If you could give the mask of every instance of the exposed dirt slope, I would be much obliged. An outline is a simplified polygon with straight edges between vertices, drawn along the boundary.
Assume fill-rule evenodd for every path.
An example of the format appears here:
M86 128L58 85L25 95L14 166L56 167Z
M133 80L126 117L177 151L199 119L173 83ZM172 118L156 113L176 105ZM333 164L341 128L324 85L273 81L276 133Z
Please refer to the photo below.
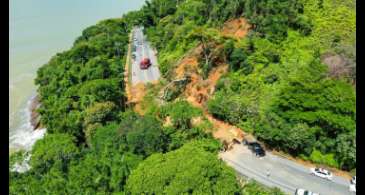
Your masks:
M202 109L206 118L212 123L215 130L213 134L214 137L222 141L231 142L233 138L242 139L243 137L243 131L236 127L229 124L216 119L211 115L207 112L205 104L206 102L214 92L216 83L219 79L228 69L228 65L222 64L212 70L208 77L205 81L200 77L196 75L193 76L191 83L187 87L184 93L187 101L193 105Z
M239 18L237 19L232 19L225 22L221 33L222 33L222 35L235 38L240 39L246 36L252 27L245 18Z
M186 56L180 61L175 70L175 79L180 78L186 75L190 75L191 81L186 87L185 91L182 94L188 102L190 102L193 106L198 107L202 109L206 118L213 124L214 131L213 136L221 141L226 140L227 142L231 142L233 138L237 138L241 139L243 136L243 131L238 128L216 119L210 115L207 111L205 107L206 102L214 92L216 84L219 79L228 69L228 65L223 63L219 64L211 70L209 74L207 79L203 79L199 73L198 62L199 57L202 51L201 47L197 47L191 54Z
M222 121L216 119L207 112L205 104L214 92L216 84L219 79L228 69L228 65L220 60L216 60L218 61L216 65L210 72L207 79L203 79L199 71L199 59L202 54L202 47L198 46L180 60L178 62L175 69L174 74L175 79L181 78L188 74L192 81L187 85L185 90L182 95L193 105L202 109L206 118L212 123L215 130L213 134L215 138L229 142L231 142L233 138L242 139L244 134L242 130L236 127ZM239 39L245 37L252 26L243 18L228 20L221 31L222 35ZM222 45L217 45L216 49L217 51L222 49Z
M185 74L197 74L198 72L198 58L200 55L202 51L202 47L200 46L197 47L193 49L193 50L180 60L178 62L174 71L174 77L178 79L179 78L181 78L185 76Z
M145 95L146 89L145 85L142 83L138 83L140 84L135 85L130 88L130 98L132 99L128 99L130 103L134 104L134 109L137 113L142 114L143 114L143 112L140 103Z

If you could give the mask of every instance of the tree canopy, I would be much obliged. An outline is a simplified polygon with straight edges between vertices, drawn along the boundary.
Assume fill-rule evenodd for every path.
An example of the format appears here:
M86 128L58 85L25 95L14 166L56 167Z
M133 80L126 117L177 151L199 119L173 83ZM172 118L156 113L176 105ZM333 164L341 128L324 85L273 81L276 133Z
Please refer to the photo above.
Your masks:
M121 18L105 20L85 29L70 49L55 55L37 71L36 83L41 104L38 110L41 116L41 123L47 130L46 136L35 144L30 152L30 169L24 173L14 172L9 166L10 178L10 194L205 194L283 194L277 189L268 189L254 182L239 185L235 173L216 157L221 146L211 135L212 125L204 116L202 110L193 106L181 96L170 102L157 102L158 88L145 99L143 104L150 104L149 111L142 116L131 110L127 104L124 79L124 67L127 55L128 35L134 25L143 25L149 40L158 51L159 68L164 78L158 86L162 86L174 76L174 69L183 57L191 55L195 51L201 49L198 59L198 73L203 79L207 79L213 67L229 64L229 69L219 80L207 102L202 105L215 117L237 126L256 135L259 139L269 146L313 162L356 172L356 93L354 87L356 83L356 17L354 0L190 0L151 0L139 10L127 13ZM222 37L222 28L226 21L246 18L253 28L243 38ZM23 161L27 154L19 152L10 156L11 164ZM345 71L334 71L338 66Z
M186 193L195 194L232 194L239 193L239 188L236 182L234 172L220 161L216 157L213 153L204 149L203 145L212 145L211 141L201 141L199 142L193 142L185 145L179 149L165 154L154 154L141 163L131 174L127 182L127 192L134 194L141 194L145 193L152 194L182 194Z

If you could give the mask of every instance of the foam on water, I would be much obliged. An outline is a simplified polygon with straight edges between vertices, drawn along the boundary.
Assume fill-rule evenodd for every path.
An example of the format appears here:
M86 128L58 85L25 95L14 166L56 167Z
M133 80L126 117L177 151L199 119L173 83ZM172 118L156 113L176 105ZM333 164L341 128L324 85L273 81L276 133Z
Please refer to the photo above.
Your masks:
M31 156L30 151L37 140L42 139L44 136L46 132L46 128L34 130L34 128L31 124L30 119L31 121L31 106L32 102L35 97L36 96L32 96L27 102L26 106L22 111L22 125L15 130L13 134L9 136L10 149L22 149L26 151L26 155L22 162L20 163L15 163L12 168L11 171L20 172L18 173L23 173L27 171L31 168L29 164L29 161Z
M46 129L40 129L34 130L33 126L32 126L30 121L31 117L31 113L30 109L32 101L35 96L28 100L26 107L22 110L21 117L22 115L22 121L21 125L17 128L15 130L13 134L9 136L10 149L11 148L18 149L23 149L27 151L31 150L32 147L37 140L41 139L45 135Z

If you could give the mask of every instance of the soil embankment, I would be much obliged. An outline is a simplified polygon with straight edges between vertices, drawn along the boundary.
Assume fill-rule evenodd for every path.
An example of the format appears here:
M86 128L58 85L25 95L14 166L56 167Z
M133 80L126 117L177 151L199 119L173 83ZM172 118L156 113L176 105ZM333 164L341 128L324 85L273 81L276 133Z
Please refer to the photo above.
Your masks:
M236 19L232 19L225 22L223 28L221 32L223 36L232 37L238 39L244 38L252 27L252 25L248 23L248 21L244 18L240 18Z
M209 114L205 105L207 101L215 91L215 87L218 81L228 70L228 64L222 63L215 66L209 73L208 77L204 79L199 72L199 64L198 62L201 55L202 49L200 45L194 49L189 54L184 56L178 63L174 72L174 79L179 79L185 75L189 75L191 79L190 83L186 87L182 95L186 100L194 106L199 108L203 110L204 115L213 125L213 136L218 139L224 142L230 143L234 138L238 139L242 139L244 134L242 130L236 127L222 121L216 119L210 114Z
M190 75L191 81L186 87L182 95L189 102L193 105L203 110L204 115L213 125L213 136L218 139L230 143L234 138L239 140L243 139L244 131L234 126L222 121L215 119L212 115L208 113L206 106L206 102L214 93L216 84L223 74L224 75L228 70L228 64L223 61L217 60L216 66L210 71L208 76L205 80L201 75L199 68L199 59L202 55L202 47L200 44L181 58L174 67L175 67L173 76L175 80L185 76L186 75ZM240 39L244 38L252 27L245 18L236 18L238 19L227 20L221 30L221 36L230 37L236 39ZM216 44L215 48L220 51L222 46Z

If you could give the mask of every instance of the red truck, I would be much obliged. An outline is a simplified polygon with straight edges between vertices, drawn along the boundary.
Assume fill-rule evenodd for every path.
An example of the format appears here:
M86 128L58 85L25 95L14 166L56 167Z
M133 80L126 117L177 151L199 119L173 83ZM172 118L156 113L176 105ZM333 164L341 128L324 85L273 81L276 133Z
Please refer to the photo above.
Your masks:
M144 58L140 63L140 68L143 69L147 69L151 64L151 62L149 58Z

